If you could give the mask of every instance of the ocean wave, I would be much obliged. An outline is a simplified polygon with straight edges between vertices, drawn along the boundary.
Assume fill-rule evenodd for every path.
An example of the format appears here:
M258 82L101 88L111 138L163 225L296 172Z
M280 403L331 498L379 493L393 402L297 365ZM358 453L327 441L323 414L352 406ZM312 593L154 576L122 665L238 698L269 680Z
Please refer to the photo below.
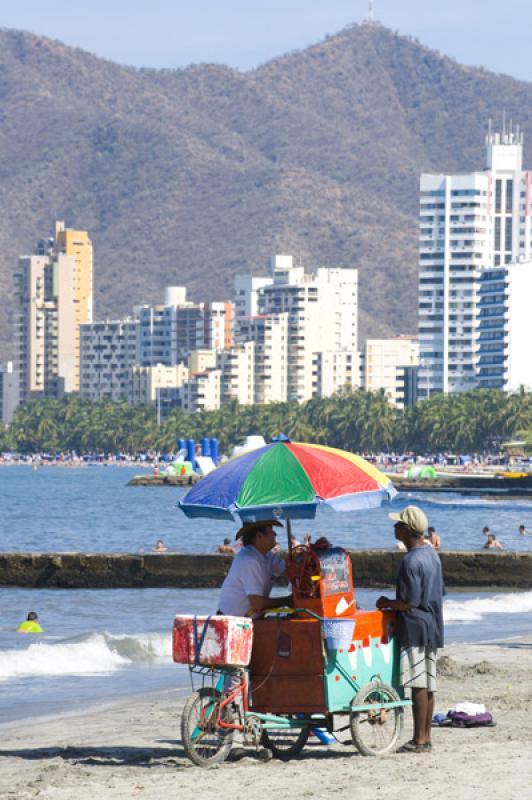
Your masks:
M477 509L488 508L492 510L496 508L497 511L509 511L532 512L532 507L528 499L513 499L509 501L505 499L501 499L501 493L494 492L494 497L484 496L472 496L452 495L449 493L442 494L426 492L408 492L409 500L413 500L425 506L432 507L444 507L448 510L457 509L463 510L469 508Z
M464 601L448 600L444 601L444 619L446 623L469 622L479 621L489 614L511 614L528 613L532 611L532 591L520 593L508 593L491 596L487 598L476 598Z
M0 660L0 680L3 681L19 677L109 674L134 663L171 661L171 639L169 634L114 635L104 632L83 635L54 643L44 641L34 642L24 649L13 649L4 651Z

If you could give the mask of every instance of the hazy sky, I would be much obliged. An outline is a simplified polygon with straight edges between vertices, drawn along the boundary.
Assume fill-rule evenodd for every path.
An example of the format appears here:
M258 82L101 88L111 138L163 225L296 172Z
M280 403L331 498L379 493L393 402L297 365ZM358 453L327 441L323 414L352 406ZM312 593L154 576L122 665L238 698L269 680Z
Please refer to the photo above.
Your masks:
M121 63L139 66L173 68L201 62L218 62L245 70L283 53L313 43L351 23L362 21L367 14L368 0L224 0L40 0L24 0L18 3L3 0L0 4L0 27L23 29L51 37ZM425 44L467 64L477 65L532 81L532 60L529 55L532 29L532 0L380 0L374 0L375 17L389 28L417 37Z

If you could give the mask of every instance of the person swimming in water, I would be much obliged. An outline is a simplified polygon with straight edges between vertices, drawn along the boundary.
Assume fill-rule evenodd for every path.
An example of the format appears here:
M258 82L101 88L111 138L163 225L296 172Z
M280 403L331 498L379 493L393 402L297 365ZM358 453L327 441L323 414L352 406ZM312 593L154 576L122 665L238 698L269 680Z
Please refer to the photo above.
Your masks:
M44 631L38 621L38 616L36 612L32 611L27 614L27 619L18 626L17 632L24 633L40 633Z

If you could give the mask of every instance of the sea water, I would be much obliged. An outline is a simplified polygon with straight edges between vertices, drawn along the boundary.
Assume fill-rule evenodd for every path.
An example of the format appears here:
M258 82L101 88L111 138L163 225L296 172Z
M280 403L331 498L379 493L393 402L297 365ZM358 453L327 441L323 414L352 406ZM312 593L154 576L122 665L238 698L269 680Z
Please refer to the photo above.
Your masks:
M218 590L150 589L81 590L25 589L0 589L2 615L0 629L0 720L6 721L43 715L71 713L90 707L105 705L122 697L177 687L186 692L191 683L187 668L173 663L171 656L171 633L175 613L213 614L217 605ZM444 603L447 642L499 640L531 632L532 592L475 592L449 592ZM28 609L37 611L44 630L42 635L22 635L14 632ZM376 599L384 590L357 589L357 604L363 609L374 609Z
M127 481L140 471L138 467L45 467L16 466L0 468L1 551L63 552L68 551L129 553L149 552L157 539L162 538L171 551L187 553L212 553L225 537L233 538L237 526L233 522L204 519L187 519L175 506L186 490L169 487L127 487ZM399 494L394 502L375 509L344 513L321 509L315 520L294 521L293 532L299 540L308 531L314 539L325 534L337 545L352 549L394 548L393 525L388 517L389 510L400 510L411 502L423 508L442 540L442 548L450 550L479 550L486 541L481 528L488 526L508 550L532 550L532 502L527 499L509 501L460 496L456 494ZM520 523L531 533L523 537L517 533Z
M211 613L216 609L218 590L148 589L79 590L0 588L0 720L6 721L44 715L75 712L85 708L105 705L121 697L178 687L186 693L189 682L188 669L171 661L171 628L175 613ZM41 551L130 552L149 551L157 538L163 538L172 551L210 553L225 536L234 536L235 524L186 519L174 506L183 491L164 487L126 487L127 480L140 470L114 467L76 468L45 467L36 470L24 466L0 468L0 499L2 515L0 546L3 551ZM399 510L412 501L423 507L442 539L443 549L474 550L483 545L482 527L487 524L510 550L532 550L532 536L521 537L516 533L520 523L532 530L532 502L494 502L451 495L421 495L397 497L392 509ZM449 592L444 603L447 641L484 641L528 634L532 628L532 592ZM355 549L395 547L388 506L372 511L344 514L324 513L314 521L294 523L294 532L300 539L307 530L315 538L326 534L334 543ZM45 633L39 635L16 634L16 628L30 610L37 611ZM382 590L357 589L357 604L371 610Z

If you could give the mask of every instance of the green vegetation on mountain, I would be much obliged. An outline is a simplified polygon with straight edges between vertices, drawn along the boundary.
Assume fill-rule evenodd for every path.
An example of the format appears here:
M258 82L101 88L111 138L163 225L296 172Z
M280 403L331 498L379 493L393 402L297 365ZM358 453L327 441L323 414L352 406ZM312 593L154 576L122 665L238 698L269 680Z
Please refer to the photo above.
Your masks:
M372 393L344 390L328 398L312 400L301 405L296 402L277 403L261 406L241 406L231 402L218 410L190 415L176 408L159 426L153 407L88 401L72 395L62 400L34 401L18 408L12 427L0 429L0 451L11 449L27 453L75 451L79 453L96 452L175 452L177 439L181 437L199 440L204 436L217 436L221 452L229 452L249 434L260 433L268 440L282 431L294 441L308 441L359 452L484 452L496 450L498 444L522 431L532 436L532 394L523 392L511 396L495 390L477 390L457 395L435 394L412 409L403 412L390 405L383 391Z
M17 31L0 30L0 342L3 356L12 348L8 317L18 256L32 251L37 238L52 235L54 219L64 219L69 226L89 229L95 248L95 318L124 315L137 303L161 301L164 285L187 284L194 299L230 297L234 273L264 270L267 255L291 252L310 269L320 266L357 266L360 271L361 336L416 332L418 175L423 171L443 172L483 168L483 136L489 116L499 120L502 108L524 127L527 153L532 142L532 85L461 65L383 27L361 25L348 28L307 49L277 58L247 73L208 63L179 70L139 70L114 64L58 42Z

